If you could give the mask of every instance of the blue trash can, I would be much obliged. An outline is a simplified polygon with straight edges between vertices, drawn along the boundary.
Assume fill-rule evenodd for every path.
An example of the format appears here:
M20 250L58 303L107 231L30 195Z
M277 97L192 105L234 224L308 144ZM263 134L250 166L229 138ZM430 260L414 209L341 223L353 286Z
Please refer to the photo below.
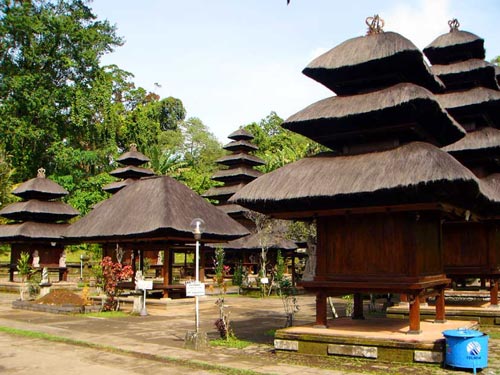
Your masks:
M488 363L488 335L485 334L479 331L467 329L460 329L456 330L446 330L442 332L446 340L445 365L447 365L455 367L473 369L474 374L476 374L476 369L479 368L481 369L487 367Z

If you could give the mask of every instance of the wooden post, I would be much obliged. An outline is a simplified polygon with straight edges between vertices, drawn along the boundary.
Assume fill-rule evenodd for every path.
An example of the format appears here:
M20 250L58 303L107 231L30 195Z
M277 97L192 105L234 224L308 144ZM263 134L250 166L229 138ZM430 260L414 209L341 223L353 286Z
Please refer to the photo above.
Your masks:
M445 313L445 302L444 291L444 287L440 287L438 291L438 295L436 297L436 310L435 323L444 323L446 322Z
M319 328L327 328L327 296L322 292L317 292L316 297L316 327Z
M205 269L206 263L205 265L206 260L205 253L205 249L204 245L200 242L200 262L199 267L200 265L199 274L199 281L203 283L205 280Z
M357 320L362 320L364 319L363 306L363 301L362 294L360 293L354 293L354 295L353 302L354 302L352 319Z
M164 252L162 271L163 281L163 286L168 286L171 282L171 267L170 260L171 258L169 249L165 249ZM168 298L168 289L163 289L163 296L164 298Z
M420 300L418 294L413 294L415 295L408 296L410 301L409 302L409 329L408 334L421 334L420 325Z
M493 306L498 306L498 302L499 284L499 280L497 279L491 279L490 282L490 305Z

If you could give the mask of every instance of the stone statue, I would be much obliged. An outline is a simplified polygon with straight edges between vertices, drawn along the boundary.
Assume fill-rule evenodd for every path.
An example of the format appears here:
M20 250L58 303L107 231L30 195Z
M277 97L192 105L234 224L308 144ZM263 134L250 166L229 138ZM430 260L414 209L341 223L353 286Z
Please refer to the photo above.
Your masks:
M157 261L157 265L163 265L164 252L163 251L159 251L158 254Z
M35 268L40 268L40 259L39 254L37 250L34 250L33 254L32 255L32 267Z
M303 275L302 280L307 281L311 281L314 279L316 270L316 245L311 243L308 243L307 251L308 257L305 267Z
M60 255L59 262L59 267L62 268L66 268L66 254L65 250L63 250Z
M42 276L41 285L47 284L51 283L49 281L49 274L47 266L42 269Z
M141 270L137 270L135 276L135 289L138 290L138 282L144 280L144 277Z

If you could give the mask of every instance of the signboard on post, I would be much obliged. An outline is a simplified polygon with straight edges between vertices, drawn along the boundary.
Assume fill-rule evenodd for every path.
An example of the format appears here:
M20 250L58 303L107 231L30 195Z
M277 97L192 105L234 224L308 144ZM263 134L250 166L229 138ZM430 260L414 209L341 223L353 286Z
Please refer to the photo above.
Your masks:
M203 296L205 295L205 285L204 283L193 281L195 282L187 282L186 285L186 296L188 297Z
M138 280L137 283L137 289L144 290L152 290L153 288L153 281L151 280Z

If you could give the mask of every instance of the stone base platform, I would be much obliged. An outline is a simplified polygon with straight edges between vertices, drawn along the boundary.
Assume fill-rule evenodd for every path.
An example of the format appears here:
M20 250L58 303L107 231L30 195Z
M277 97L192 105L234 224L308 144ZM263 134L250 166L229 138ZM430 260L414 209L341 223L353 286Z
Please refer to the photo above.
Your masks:
M370 318L363 320L353 320L347 317L328 321L328 328L318 328L313 325L287 328L276 331L274 345L277 353L284 352L296 352L302 354L330 356L344 356L370 359L375 361L411 363L419 362L430 363L441 363L444 361L445 341L441 331L460 328L475 329L479 328L476 321L448 321L444 323L435 323L429 320L421 322L421 334L407 334L409 327L407 321L385 318Z
M486 302L479 300L464 300L450 301L446 300L446 307L445 316L447 320L472 320L476 321L482 326L500 326L500 305L493 306ZM402 304L387 308L386 317L391 318L397 318L407 320L409 315L409 310L407 305ZM428 306L420 306L420 313L421 319L433 319L435 315L435 307L431 304Z

